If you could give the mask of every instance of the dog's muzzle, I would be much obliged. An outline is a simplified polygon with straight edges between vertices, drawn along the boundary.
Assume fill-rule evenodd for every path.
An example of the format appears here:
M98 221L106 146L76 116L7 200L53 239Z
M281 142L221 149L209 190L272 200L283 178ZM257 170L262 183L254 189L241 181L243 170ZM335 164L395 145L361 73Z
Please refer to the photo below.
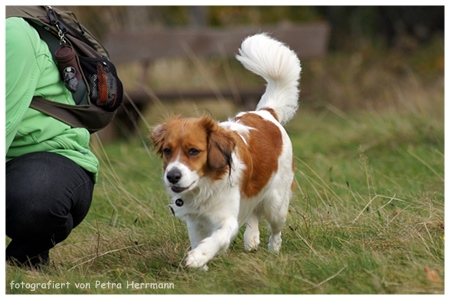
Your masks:
M180 182L182 178L182 173L180 169L176 167L174 167L169 171L167 172L166 176L167 182L171 184L170 188L173 192L177 193L181 193L187 190L192 187L195 182L195 181L190 184L187 186L182 186L179 184L184 184Z

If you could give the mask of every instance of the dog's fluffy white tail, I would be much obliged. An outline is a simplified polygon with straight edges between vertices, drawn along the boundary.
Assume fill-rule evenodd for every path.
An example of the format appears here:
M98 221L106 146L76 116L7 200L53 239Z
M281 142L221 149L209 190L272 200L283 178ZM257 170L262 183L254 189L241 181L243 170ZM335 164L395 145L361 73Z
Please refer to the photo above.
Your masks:
M262 77L267 81L266 91L259 102L256 109L271 108L276 112L279 123L284 124L290 120L295 114L298 107L298 98L299 94L298 85L301 69L300 61L294 51L282 43L270 37L266 33L261 33L246 38L242 43L239 53L236 57L244 66L245 68Z

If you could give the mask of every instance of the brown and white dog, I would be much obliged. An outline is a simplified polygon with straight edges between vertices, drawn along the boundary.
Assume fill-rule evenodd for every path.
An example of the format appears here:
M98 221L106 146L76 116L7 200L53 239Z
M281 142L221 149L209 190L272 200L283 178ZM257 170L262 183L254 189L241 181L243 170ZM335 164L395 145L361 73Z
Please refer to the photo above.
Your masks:
M256 249L260 243L258 224L261 218L265 218L269 224L271 232L268 245L269 250L279 252L281 245L281 231L285 222L292 193L294 173L292 145L283 125L293 117L298 107L298 85L301 69L300 62L295 53L282 43L263 33L248 37L244 40L236 57L247 69L267 80L266 90L259 102L255 111L243 112L225 122L218 123L210 117L190 118L175 117L155 127L150 136L158 154L163 157L164 183L172 199L170 206L174 214L187 223L191 247L186 259L186 266L207 269L206 264L219 252L226 251L242 225L247 224L244 236L244 245L246 250Z

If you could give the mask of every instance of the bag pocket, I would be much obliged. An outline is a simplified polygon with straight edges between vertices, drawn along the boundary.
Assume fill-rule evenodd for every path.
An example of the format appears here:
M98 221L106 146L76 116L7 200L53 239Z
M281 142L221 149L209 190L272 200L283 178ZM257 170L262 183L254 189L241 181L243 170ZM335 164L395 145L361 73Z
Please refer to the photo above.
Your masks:
M92 103L108 111L114 111L119 107L123 99L123 86L117 74L115 66L105 57L97 58L79 57L80 64L90 89L89 97Z

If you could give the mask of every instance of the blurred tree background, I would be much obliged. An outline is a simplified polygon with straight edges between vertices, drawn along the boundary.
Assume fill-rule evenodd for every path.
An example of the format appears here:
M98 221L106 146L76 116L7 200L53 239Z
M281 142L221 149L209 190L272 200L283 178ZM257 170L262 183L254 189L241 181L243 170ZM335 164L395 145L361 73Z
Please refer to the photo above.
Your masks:
M77 6L68 8L76 13L79 19L83 23L96 34L101 37L110 31L123 29L142 30L150 26L159 27L202 26L223 27L276 24L284 22L299 23L303 22L326 21L330 23L332 29L329 46L331 50L353 50L358 47L364 47L369 42L372 46L385 47L399 46L404 47L413 47L418 44L427 42L437 35L442 35L444 31L444 6L212 6L208 7L200 6Z
M392 96L399 90L411 90L411 84L424 91L435 90L444 91L444 6L206 6L78 6L65 8L73 11L81 22L102 40L110 32L124 30L137 32L144 31L148 28L172 28L205 26L219 28L272 25L281 25L287 23L329 22L331 29L326 57L302 59L301 97L302 105L313 107L322 107L329 104L345 109L372 107L384 107L386 103L392 103ZM194 87L203 80L194 81L194 66L188 62L184 67L188 75L185 80L175 76L182 71L154 65L149 73L154 76L148 86L154 89L173 88L173 81ZM224 76L223 66L219 63L208 61L207 66L213 68L214 80L219 83ZM122 68L127 88L133 85L132 74ZM236 70L249 77L232 57L228 62ZM261 86L260 80L256 79L253 86Z

